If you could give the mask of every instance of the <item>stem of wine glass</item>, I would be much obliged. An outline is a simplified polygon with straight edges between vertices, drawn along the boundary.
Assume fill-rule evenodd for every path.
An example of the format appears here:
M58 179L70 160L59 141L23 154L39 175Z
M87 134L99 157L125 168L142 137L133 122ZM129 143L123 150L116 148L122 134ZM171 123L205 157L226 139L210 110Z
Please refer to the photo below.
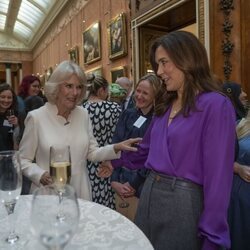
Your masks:
M60 221L64 221L65 219L65 215L63 213L62 207L63 195L64 191L63 189L59 189L58 191L59 203L59 210L57 215L57 219Z
M51 246L47 246L45 247L49 250L64 250L64 249L66 245L66 244L63 246L62 246L58 244L59 245L53 246L49 247Z
M58 191L59 199L59 204L61 204L63 199L63 190L62 189Z
M16 200L13 200L9 202L5 202L5 204L4 204L8 214L8 222L10 230L10 232L6 240L8 243L12 244L16 242L19 238L19 236L15 233L13 215L14 215L14 211L16 203Z

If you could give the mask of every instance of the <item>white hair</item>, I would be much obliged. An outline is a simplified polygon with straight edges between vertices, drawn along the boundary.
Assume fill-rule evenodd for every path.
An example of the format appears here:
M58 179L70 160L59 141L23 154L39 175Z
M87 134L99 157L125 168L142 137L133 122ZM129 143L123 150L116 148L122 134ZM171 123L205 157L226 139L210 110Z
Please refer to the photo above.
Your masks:
M71 78L73 74L74 75L79 79L79 82L82 86L82 91L79 100L79 105L82 101L86 93L87 80L84 71L75 63L71 61L62 61L56 68L53 72L49 79L45 84L44 90L46 98L47 98L49 103L54 104L55 104L59 90L59 85Z

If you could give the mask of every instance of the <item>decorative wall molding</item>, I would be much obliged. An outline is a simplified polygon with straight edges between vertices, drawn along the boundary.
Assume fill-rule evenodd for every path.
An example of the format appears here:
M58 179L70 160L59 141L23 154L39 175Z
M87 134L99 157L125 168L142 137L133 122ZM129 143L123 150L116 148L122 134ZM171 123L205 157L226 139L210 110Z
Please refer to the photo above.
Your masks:
M20 49L24 51L29 51L29 48L23 43L6 34L0 33L0 46L1 50L16 50L17 47L20 51Z
M222 53L224 57L224 61L223 70L225 79L227 82L230 78L230 77L232 70L232 65L230 59L232 53L234 48L234 43L230 40L231 32L232 28L233 30L233 24L230 19L230 16L233 9L234 11L234 1L232 0L220 0L219 4L220 8L224 15L224 20L222 30L224 37L222 41Z
M36 51L36 55L34 55L34 58L42 52L54 39L72 20L80 11L86 4L88 0L81 0L75 1L77 0L73 1L70 1L71 5L67 8L66 9L62 14L60 12L59 18L55 20L55 24L45 33L45 39L43 40L43 44L40 44L40 46L38 50Z
M196 1L198 6L198 11L199 15L197 16L198 24L198 36L200 41L205 45L205 12L204 1L202 0L203 1L198 0L200 1Z

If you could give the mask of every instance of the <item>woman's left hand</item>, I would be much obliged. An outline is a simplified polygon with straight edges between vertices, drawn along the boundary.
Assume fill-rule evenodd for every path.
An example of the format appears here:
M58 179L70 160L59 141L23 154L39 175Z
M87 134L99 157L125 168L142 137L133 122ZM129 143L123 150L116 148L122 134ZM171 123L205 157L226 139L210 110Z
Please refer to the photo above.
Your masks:
M238 164L238 175L245 181L249 183L250 181L250 167L248 166Z
M133 152L137 151L137 147L135 146L143 139L141 138L131 138L115 144L114 145L114 149L117 154L120 151L135 151Z

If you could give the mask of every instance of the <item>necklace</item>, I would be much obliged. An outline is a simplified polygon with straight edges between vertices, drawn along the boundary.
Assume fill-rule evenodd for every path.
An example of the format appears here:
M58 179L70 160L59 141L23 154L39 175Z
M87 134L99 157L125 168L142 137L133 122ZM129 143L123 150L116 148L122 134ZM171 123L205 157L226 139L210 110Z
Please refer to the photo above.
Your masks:
M171 116L170 114L169 119L171 119L171 120L176 117L176 116L179 111L180 110L173 110L175 111L171 112Z
M176 106L175 108L173 103L173 105L170 113L169 119L171 119L171 120L178 114L181 109L181 105L174 105Z

